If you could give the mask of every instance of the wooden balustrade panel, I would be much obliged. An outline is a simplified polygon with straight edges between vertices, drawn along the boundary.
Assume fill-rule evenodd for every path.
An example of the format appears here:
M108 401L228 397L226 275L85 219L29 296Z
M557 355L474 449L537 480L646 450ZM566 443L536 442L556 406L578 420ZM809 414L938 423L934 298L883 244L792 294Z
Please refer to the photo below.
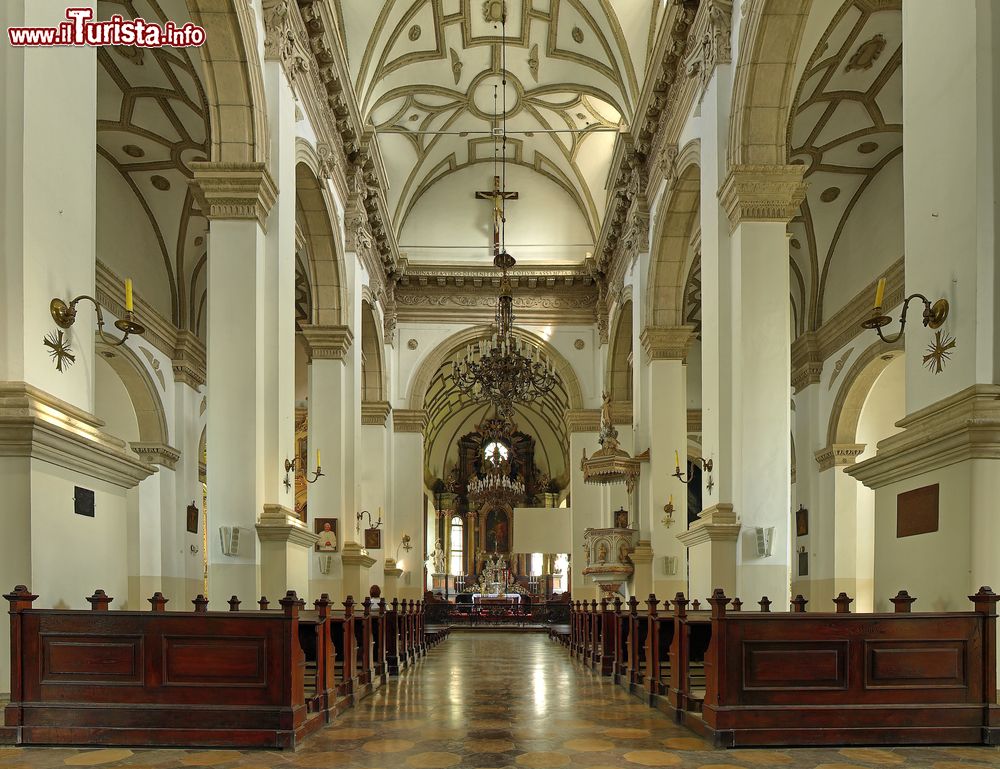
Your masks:
M21 613L19 663L22 683L21 698L6 708L6 724L18 727L21 744L86 744L291 746L307 720L304 683L305 656L299 644L298 620L283 614L254 612L234 613L92 612L30 609Z
M907 743L976 743L989 740L996 725L995 680L984 650L985 623L995 621L979 613L943 614L730 614L713 622L715 635L706 662L706 693L702 718L723 745Z

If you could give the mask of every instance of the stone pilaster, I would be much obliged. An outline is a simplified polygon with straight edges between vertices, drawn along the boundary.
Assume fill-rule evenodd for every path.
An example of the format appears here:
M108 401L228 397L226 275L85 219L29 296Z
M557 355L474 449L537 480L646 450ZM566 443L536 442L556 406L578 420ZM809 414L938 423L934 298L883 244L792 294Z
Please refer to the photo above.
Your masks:
M266 228L267 217L276 199L278 191L269 171L263 163L235 163L202 161L188 163L195 176L190 182L192 192L203 214L210 220L241 220L256 219L262 228Z

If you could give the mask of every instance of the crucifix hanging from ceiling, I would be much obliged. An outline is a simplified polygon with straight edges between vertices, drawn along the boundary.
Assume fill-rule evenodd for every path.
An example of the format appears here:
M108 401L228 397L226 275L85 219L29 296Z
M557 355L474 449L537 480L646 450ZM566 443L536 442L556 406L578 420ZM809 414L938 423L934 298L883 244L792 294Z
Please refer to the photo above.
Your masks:
M493 201L493 252L495 257L500 252L501 244L502 225L504 221L504 211L503 200L515 200L519 198L518 192L501 189L501 178L498 174L493 179L493 190L475 191L475 199L489 200Z

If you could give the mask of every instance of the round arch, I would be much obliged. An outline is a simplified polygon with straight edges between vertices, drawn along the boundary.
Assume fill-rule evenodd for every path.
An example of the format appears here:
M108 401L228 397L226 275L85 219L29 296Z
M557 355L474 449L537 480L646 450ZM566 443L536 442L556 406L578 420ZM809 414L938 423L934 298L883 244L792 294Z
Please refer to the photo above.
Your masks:
M802 38L813 0L801 0L792 4L784 0L761 0L752 13L745 14L741 22L738 60L735 67L730 119L729 165L784 165L787 161L786 130L795 89L794 72Z
M836 395L831 412L828 428L827 445L856 443L859 422L864 405L875 382L892 360L902 354L904 350L903 339L888 345L880 341L876 342L863 351L848 371Z
M296 174L296 217L308 254L307 270L310 284L312 313L311 324L320 326L343 325L346 300L344 289L346 285L343 260L337 247L339 241L334 228L333 207L326 186L319 181L319 158L311 146L301 138L297 143Z
M655 257L651 260L644 317L647 326L660 327L680 326L683 322L685 271L692 234L697 226L698 213L700 209L700 166L696 155L689 151L684 154L684 166L679 161L676 182L668 192L654 231Z
M236 0L186 0L192 22L205 28L205 42L201 49L204 66L204 83L206 99L209 106L211 141L210 161L215 162L238 163L267 163L269 143L263 77L256 50L257 30L250 4Z
M135 413L138 426L140 443L170 446L169 428L163 404L156 385L146 368L135 353L126 345L112 347L97 339L94 349L112 369L121 381L128 395Z
M452 359L456 352L470 344L490 337L492 333L492 326L482 325L468 328L452 335L441 341L418 365L410 381L407 409L423 410L426 393L433 377L445 362ZM580 409L585 408L580 381L572 365L549 343L538 335L523 329L515 329L514 336L534 345L543 351L553 364L566 390L569 400L569 409Z
M367 298L362 298L361 325L362 365L362 400L368 402L375 402L387 400L385 384L385 371L384 350L382 342L382 336L379 332L380 326L371 301Z
M629 298L620 303L611 327L612 331L605 372L605 382L613 402L632 402L633 364L633 300Z

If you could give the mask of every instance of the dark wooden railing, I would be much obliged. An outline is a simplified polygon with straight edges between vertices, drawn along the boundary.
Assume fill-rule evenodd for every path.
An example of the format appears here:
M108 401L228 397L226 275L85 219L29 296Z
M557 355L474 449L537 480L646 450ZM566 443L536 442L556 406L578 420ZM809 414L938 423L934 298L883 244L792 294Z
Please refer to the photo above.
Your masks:
M612 608L577 601L571 607L568 645L574 657L615 679L648 702L719 745L913 744L918 743L971 744L1000 742L1000 713L996 700L996 606L1000 598L985 586L972 596L970 611L913 613L914 599L903 590L892 599L894 613L852 614L852 599L843 592L834 599L832 612L807 611L808 600L800 595L791 600L788 612L773 612L767 596L758 601L759 611L743 611L743 603L716 590L704 605L678 594L668 603L650 595L642 612L634 596L625 609L617 599Z
M167 611L168 599L158 592L149 599L151 611L108 611L113 599L100 589L88 598L90 610L38 609L33 604L38 597L19 585L5 597L10 603L11 661L11 696L0 732L0 741L21 744L266 747L289 748L382 684L390 672L398 672L398 655L410 662L447 636L447 629L426 630L423 603L381 600L375 609L367 598L359 609L349 595L339 611L325 593L308 609L292 590L273 609L266 596L257 601L255 610L241 610L241 602L235 595L226 602L226 611L210 611L208 599L199 594L188 611Z

